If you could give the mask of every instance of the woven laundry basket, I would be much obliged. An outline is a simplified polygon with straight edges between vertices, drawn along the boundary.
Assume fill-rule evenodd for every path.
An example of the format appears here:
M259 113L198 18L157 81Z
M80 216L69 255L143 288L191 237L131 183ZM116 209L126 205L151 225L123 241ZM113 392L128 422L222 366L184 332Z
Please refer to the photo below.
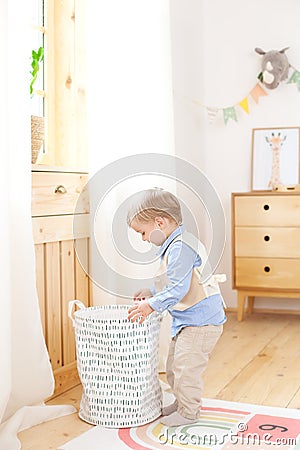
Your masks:
M141 325L135 322L131 323L127 318L129 305L110 305L90 307L86 308L79 300L69 301L69 316L72 320L75 330L77 362L77 367L83 390L78 417L91 424L115 428L131 427L145 424L157 418L161 414L162 394L158 376L158 349L161 315L154 311ZM75 304L80 308L71 316Z

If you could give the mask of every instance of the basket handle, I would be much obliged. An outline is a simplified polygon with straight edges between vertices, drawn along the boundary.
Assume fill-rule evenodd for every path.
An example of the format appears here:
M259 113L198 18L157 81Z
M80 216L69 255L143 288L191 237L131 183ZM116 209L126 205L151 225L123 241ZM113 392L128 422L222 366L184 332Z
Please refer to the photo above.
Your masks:
M74 305L78 306L80 310L81 309L85 309L85 306L81 301L77 300L70 300L68 304L68 316L72 321L73 327L75 326L75 322L72 315Z

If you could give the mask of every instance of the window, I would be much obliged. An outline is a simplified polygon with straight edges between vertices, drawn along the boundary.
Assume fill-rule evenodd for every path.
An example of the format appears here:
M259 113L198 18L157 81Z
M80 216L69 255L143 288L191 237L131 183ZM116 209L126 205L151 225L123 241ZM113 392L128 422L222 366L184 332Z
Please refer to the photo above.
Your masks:
M41 65L39 75L34 85L34 93L32 97L31 114L45 117L45 135L43 152L39 154L37 163L74 169L87 170L86 113L85 56L86 50L85 46L86 34L86 0L81 0L77 2L73 0L56 1L38 0L28 0L31 6L32 16L32 47L36 52L40 47L44 48L44 60Z
M30 61L29 65L31 74L30 77L30 89L31 103L30 101L31 116L44 117L45 115L45 104L44 67L44 49L45 27L45 4L44 0L30 0L31 22L31 47L29 50L29 55ZM44 145L42 145L41 152L44 153Z

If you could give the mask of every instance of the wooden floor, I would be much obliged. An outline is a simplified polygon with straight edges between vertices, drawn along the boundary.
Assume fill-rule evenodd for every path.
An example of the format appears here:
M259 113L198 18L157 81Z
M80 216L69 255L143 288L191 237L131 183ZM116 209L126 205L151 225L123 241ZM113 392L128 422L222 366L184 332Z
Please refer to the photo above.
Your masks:
M228 314L228 320L224 327L224 332L212 356L204 378L204 397L222 399L233 401L291 408L300 408L300 316L263 314L255 314L246 317L245 321L238 323L235 314ZM34 427L19 434L22 445L22 450L41 450L56 449L63 444L93 427L80 420L76 413ZM81 387L79 386L48 402L50 404L73 404L78 410L81 394Z

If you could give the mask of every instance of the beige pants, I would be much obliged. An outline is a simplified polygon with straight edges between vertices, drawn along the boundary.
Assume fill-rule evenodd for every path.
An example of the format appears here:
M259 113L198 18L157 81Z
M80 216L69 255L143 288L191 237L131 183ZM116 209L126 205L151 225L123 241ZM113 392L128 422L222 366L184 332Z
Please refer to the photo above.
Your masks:
M200 412L203 386L202 375L207 366L210 354L215 346L223 331L223 325L217 326L209 325L199 327L197 326L185 327L171 340L167 361L166 370L166 374L168 382L178 403L177 411L183 416L190 419L194 419L200 417Z

